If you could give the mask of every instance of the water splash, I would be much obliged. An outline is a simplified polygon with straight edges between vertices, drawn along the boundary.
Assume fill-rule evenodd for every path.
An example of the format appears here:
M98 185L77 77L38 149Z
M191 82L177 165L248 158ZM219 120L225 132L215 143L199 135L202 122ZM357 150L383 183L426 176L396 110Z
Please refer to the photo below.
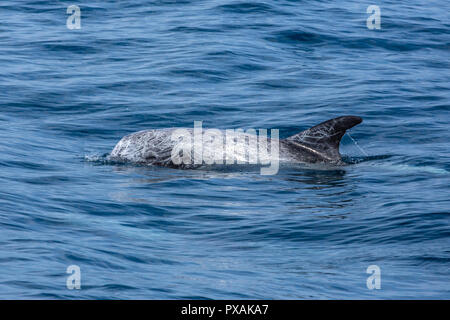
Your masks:
M108 158L108 154L88 154L84 155L84 161L89 162L103 162L107 160Z

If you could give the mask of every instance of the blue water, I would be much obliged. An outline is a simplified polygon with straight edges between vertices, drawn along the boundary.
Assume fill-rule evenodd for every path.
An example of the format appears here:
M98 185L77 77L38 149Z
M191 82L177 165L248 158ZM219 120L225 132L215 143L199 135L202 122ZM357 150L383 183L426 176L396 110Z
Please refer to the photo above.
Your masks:
M19 1L1 0L0 11L0 298L177 299L181 298L244 299L337 299L450 298L450 151L450 4L447 0L379 1L191 1ZM283 138L325 120L347 114L362 116L365 121L350 131L353 139L345 135L340 147L350 165L321 169L286 167L274 176L261 176L258 170L183 170L107 163L106 156L123 135L150 128L192 127L194 120L202 120L204 128L278 128ZM68 30L66 8L73 3L81 7L81 30ZM368 30L366 8L373 3L381 7L381 30ZM66 267L77 264L81 271L81 290L68 290ZM369 290L366 285L368 265L378 265L381 271L381 289Z

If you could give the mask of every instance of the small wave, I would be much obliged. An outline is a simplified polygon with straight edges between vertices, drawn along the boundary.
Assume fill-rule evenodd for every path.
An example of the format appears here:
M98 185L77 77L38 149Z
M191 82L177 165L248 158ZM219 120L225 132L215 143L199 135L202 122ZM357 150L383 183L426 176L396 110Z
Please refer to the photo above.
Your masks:
M280 32L277 32L266 38L270 41L290 44L300 43L309 44L316 44L324 42L331 39L323 34L315 33L310 31L300 30L285 30Z
M351 157L347 156L343 157L343 161L348 164L359 164L363 163L370 162L368 165L394 171L413 172L419 172L437 174L446 174L450 173L448 170L429 165L413 165L405 163L381 162L371 162L372 161L388 159L394 157L394 155L375 155L373 156L355 157Z
M279 11L275 9L275 8L268 4L261 3L243 2L239 2L237 3L227 4L218 6L215 8L224 12L231 13L239 13L243 14L250 13L279 13Z
M384 168L393 170L397 171L410 172L419 172L435 174L439 174L441 175L450 173L449 172L449 171L445 169L432 166L417 166L405 164L388 164L381 166Z
M355 156L343 156L342 159L345 163L350 164L356 164L369 161L380 160L387 159L393 157L393 155L374 155L370 156L359 156L361 157Z

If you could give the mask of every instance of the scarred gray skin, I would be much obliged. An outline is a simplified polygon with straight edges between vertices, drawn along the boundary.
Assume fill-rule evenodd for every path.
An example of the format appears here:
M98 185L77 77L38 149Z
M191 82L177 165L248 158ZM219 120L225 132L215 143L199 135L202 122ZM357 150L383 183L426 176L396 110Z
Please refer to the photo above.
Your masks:
M343 165L339 151L340 140L347 130L362 122L362 118L355 116L342 116L321 123L286 139L279 139L279 161L291 163L329 163L337 165ZM195 168L201 166L193 164L173 164L172 159L172 149L180 146L178 141L172 141L172 135L177 128L157 129L140 131L123 137L117 144L110 154L111 160L179 168ZM243 163L249 163L249 154L256 153L261 146L259 139L257 144L252 144L243 136L237 135L235 151L235 157ZM207 159L207 154L214 154L214 144L203 143L203 154ZM271 139L267 138L267 145L262 147L270 151ZM219 130L223 135L223 140L225 144L225 130ZM193 129L185 128L189 132L193 135ZM262 161L270 162L269 158ZM241 134L249 137L246 133Z

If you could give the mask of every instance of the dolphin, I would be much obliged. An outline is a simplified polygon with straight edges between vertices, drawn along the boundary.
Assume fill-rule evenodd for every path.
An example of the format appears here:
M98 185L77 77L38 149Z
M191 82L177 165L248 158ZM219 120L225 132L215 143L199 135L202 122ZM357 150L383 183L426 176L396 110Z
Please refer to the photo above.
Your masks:
M261 163L269 163L270 151L275 144L279 149L277 161L289 163L327 163L335 165L344 165L339 150L339 146L341 139L347 130L362 122L362 118L357 116L342 116L328 120L285 139L269 138L265 141L259 137L249 132L235 132L231 139L227 138L226 130L213 129L203 130L201 127L202 147L196 151L192 143L192 135L195 140L195 128L174 128L145 130L130 134L122 138L116 145L109 156L110 160L162 166L176 168L195 168L205 164L213 163L213 159L219 158L226 154L225 150L229 146L216 142L232 143L234 148L234 159L230 162L228 156L224 156L224 163L231 163L235 160L239 163L255 163L255 154L264 150L262 158L260 155ZM174 155L190 152L193 148L194 160L199 151L205 163L186 162L174 161ZM187 139L180 138L180 131L189 137ZM188 158L192 160L191 153Z

